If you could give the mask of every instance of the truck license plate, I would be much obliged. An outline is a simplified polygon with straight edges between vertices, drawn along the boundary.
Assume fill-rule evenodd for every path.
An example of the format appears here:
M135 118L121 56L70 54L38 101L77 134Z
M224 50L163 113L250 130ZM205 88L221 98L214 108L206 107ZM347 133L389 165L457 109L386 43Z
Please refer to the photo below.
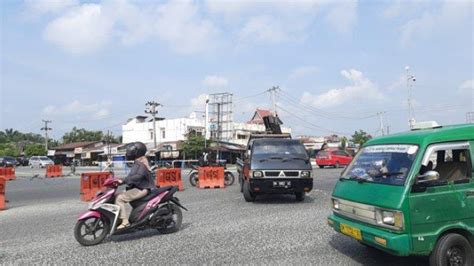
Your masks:
M273 187L282 188L287 188L291 187L291 181L273 181Z
M362 235L360 230L356 228L352 227L348 225L342 224L340 224L340 229L342 233L352 237L358 240L362 240Z

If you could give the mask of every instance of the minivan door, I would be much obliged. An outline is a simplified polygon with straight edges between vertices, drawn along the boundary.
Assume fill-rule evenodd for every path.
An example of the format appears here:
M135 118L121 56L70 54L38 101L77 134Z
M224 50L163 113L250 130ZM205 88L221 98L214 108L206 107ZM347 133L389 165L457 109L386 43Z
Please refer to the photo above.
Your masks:
M468 142L457 142L455 143L442 143L431 145L426 149L421 166L418 173L419 177L428 171L435 171L439 173L439 179L425 183L417 182L413 185L409 199L413 245L415 251L431 251L432 245L436 242L437 232L442 227L455 223L463 222L468 224L472 222L474 210L474 195L469 195L473 193L472 170L472 154L470 146Z

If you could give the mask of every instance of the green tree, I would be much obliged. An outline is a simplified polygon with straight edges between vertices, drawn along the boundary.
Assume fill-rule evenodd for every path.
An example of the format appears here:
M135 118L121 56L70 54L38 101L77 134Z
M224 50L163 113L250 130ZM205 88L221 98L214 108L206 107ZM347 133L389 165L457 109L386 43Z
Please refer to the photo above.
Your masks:
M0 156L12 156L14 157L19 156L19 152L17 148L14 145L10 144L0 144Z
M347 147L347 139L346 137L342 137L341 139L341 143L340 148L341 150L345 150Z
M24 150L25 155L29 157L30 156L44 156L48 153L47 152L45 149L44 145L40 144L29 144L31 145L27 145Z
M356 143L357 144L362 145L366 142L372 138L372 136L363 130L361 128L359 131L355 131L355 132L352 136L352 142Z
M90 131L83 128L77 129L79 128L73 127L73 129L69 132L65 133L63 137L62 136L63 143L67 144L68 143L78 142L85 141L99 141L103 140L104 136L103 132L101 131Z
M188 138L188 140L184 143L183 147L183 151L188 157L192 156L196 159L205 149L204 144L205 146L205 140L203 136L192 136Z

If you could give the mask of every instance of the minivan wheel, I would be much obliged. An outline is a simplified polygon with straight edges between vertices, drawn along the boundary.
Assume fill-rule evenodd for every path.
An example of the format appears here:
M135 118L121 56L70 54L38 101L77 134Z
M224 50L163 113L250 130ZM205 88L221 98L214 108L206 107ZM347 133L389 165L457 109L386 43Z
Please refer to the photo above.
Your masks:
M438 241L430 256L430 265L437 266L456 266L473 265L474 263L473 250L470 244L466 238L461 235L453 233L449 233L441 237Z
M250 191L250 185L248 181L243 181L243 194L245 201L250 202L251 202L255 201L256 195Z

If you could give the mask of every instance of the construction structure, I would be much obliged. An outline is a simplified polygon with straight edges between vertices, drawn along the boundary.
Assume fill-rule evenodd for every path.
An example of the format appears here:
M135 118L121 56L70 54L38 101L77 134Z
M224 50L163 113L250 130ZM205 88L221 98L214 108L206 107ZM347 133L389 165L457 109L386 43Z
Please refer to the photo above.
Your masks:
M467 112L466 115L466 123L474 123L474 112Z
M209 95L208 110L209 117L208 117L210 133L210 138L217 141L221 141L228 142L233 139L233 111L232 107L233 105L232 100L233 94L227 92L225 93L217 93Z

